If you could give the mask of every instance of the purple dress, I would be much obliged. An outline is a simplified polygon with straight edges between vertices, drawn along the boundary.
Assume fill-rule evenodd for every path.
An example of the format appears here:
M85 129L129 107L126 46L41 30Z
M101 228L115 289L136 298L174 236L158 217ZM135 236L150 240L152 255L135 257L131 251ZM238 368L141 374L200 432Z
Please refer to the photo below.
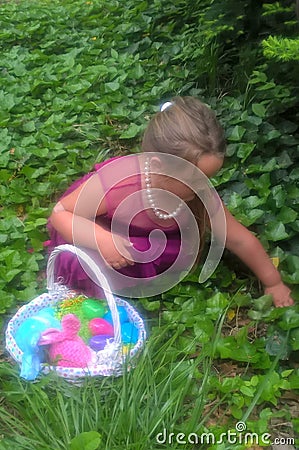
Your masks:
M151 257L145 262L137 262L132 266L128 265L117 272L125 275L129 278L142 279L154 277L169 268L176 259L181 247L181 234L176 223L166 227L158 225L148 213L149 208L144 206L144 202L141 192L142 188L139 160L135 155L123 157L116 157L95 165L94 170L73 183L61 198L65 197L97 173L105 193L106 214L96 218L96 222L111 229L112 218L116 216L123 229L127 228L130 241L135 249L141 252L147 252L151 246L149 238L150 233L158 228L162 230L167 239L162 253L154 249ZM103 298L103 291L86 273L75 255L66 252L59 255L55 264L55 278L61 277L65 285L72 289L77 290L89 296ZM48 227L50 235L49 251L53 251L53 248L66 242L53 227L49 220ZM160 255L155 257L155 252Z

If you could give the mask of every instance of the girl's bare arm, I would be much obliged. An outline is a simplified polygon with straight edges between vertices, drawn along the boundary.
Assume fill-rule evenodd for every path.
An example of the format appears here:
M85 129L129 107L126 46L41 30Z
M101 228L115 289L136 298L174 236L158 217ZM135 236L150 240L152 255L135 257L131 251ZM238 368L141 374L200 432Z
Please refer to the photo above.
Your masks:
M245 227L238 222L232 215L224 205L225 214L227 223L227 230L226 247L236 255L248 266L261 282L264 286L266 294L270 294L272 295L275 306L291 306L294 302L290 295L291 291L283 282L280 275L258 239Z
M112 236L111 232L103 227L95 223L96 216L104 215L106 212L106 205L101 184L97 175L92 177L85 183L70 194L62 199L54 208L50 217L50 220L53 226L66 241L75 245L84 247L99 251L102 255L108 264L116 268L120 268L133 263L130 258L129 247L129 243L119 236Z

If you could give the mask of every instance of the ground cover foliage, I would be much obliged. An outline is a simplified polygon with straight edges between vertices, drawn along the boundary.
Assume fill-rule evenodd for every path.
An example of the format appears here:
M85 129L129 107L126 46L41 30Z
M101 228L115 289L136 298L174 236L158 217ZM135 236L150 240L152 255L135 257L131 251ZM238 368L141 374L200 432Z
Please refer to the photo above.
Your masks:
M294 2L156 0L151 2L128 0L125 6L119 1L25 1L1 3L0 16L0 164L1 223L0 310L3 326L20 305L44 291L46 220L56 199L72 181L91 169L94 163L113 155L139 151L140 136L151 114L157 110L161 102L177 94L198 96L214 107L226 131L228 146L225 166L213 181L225 202L238 219L260 237L270 255L276 259L284 279L292 288L294 298L299 301L298 138L298 27ZM260 434L270 432L272 436L295 437L298 432L299 346L299 307L275 310L253 276L229 254L225 255L215 274L201 286L195 274L158 298L144 299L137 304L146 318L150 336L147 348L136 369L123 378L114 380L87 380L79 389L49 375L35 384L23 383L4 353L1 366L0 429L0 449L139 449L180 448L244 449L245 443L199 444L157 441L156 436L165 429L175 433L194 433L213 432L218 437L243 419L250 431Z

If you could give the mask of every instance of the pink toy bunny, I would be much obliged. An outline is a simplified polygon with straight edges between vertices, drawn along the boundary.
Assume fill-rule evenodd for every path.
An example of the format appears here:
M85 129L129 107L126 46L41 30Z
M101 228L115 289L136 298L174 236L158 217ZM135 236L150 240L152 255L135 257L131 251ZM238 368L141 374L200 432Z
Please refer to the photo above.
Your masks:
M63 317L61 323L62 327L62 331L51 328L43 332L39 341L39 345L46 345L50 344L49 351L49 355L51 363L55 363L59 366L68 367L78 367L82 368L87 367L92 358L92 354L90 349L78 335L80 328L80 320L73 314L68 314Z

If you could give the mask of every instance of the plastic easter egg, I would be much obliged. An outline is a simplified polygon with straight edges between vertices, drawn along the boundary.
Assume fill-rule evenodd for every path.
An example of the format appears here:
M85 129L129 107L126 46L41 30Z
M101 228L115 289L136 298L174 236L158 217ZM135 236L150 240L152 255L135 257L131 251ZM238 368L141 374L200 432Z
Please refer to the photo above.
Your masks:
M27 349L30 349L36 346L40 335L40 331L35 321L28 319L19 327L17 331L15 336L15 340L19 348L23 351L27 351Z
M104 349L106 345L108 340L113 336L109 335L97 335L90 338L89 343L88 345L95 351L99 351Z
M113 336L114 334L114 330L112 324L102 318L94 318L89 322L88 326L90 331L93 336L98 335L109 335Z
M40 369L40 364L44 357L43 351L39 348L38 343L42 332L49 328L54 328L61 329L61 324L54 316L55 312L53 308L48 307L42 309L32 316L23 321L15 333L15 340L19 348L23 351L20 375L23 378L31 381L36 379Z
M121 324L129 321L128 315L125 307L123 306L117 306L117 307L119 318ZM111 312L112 311L108 311L104 316L103 318L107 321L111 323L113 323Z
M54 308L43 308L33 316L30 317L22 322L16 332L15 339L18 346L22 351L28 351L35 348L37 345L40 334L48 328L61 328L61 324L54 316Z
M99 300L90 298L85 300L82 303L82 312L84 316L88 319L98 318L104 316L106 310L104 304Z
M127 323L123 323L121 327L121 336L123 344L135 344L138 340L138 334L139 334L138 330L135 326L135 325L129 322L125 322Z

